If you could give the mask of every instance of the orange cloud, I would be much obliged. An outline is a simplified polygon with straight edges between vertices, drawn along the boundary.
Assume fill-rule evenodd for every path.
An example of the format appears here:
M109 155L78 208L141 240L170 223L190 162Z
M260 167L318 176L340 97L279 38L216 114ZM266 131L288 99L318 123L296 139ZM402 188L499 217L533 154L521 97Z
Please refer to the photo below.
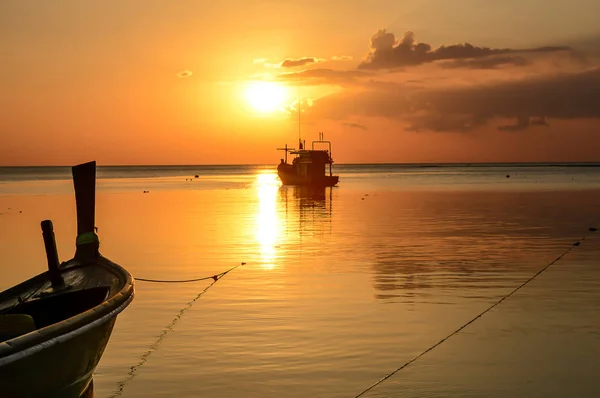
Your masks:
M303 58L296 59L292 59L288 58L281 62L280 66L286 68L294 67L303 66L316 63L323 61L324 60L314 57L301 57Z
M180 72L176 75L180 78L185 78L190 77L193 73L194 72L187 70L185 70Z
M336 61L352 61L353 59L353 57L351 56L347 56L344 55L340 56L335 56L331 57L331 60Z

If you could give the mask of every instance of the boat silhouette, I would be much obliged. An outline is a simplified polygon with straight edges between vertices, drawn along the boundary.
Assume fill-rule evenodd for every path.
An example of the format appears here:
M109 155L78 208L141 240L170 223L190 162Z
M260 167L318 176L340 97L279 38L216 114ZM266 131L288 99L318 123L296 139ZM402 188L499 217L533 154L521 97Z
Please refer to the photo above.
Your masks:
M285 185L325 187L331 187L337 185L340 176L332 175L332 169L333 159L331 155L331 142L323 140L323 133L319 133L319 140L313 141L311 149L304 149L303 141L299 141L299 150L292 148L288 148L287 144L282 148L276 149L285 151L285 158L283 158L277 168L278 175L284 186ZM315 149L315 144L328 144L328 149ZM288 152L295 156L290 165L287 161ZM329 175L326 174L326 169L329 165Z
M72 168L76 199L78 234L76 241L76 253L72 260L59 263L52 222L47 220L41 222L49 270L0 293L0 397L23 398L76 398L93 395L92 375L107 345L118 314L130 304L134 295L134 281L128 271L99 254L99 241L94 228L96 163L90 162Z

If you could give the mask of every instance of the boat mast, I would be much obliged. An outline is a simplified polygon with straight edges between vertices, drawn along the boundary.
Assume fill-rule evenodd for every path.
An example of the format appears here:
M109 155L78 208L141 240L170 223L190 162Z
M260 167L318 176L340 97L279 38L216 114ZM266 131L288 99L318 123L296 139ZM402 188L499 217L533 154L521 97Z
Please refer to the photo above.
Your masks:
M298 101L297 99L298 105L298 128L299 144L299 148L302 149L303 149L303 147L301 139L301 101L300 90L300 86L298 86Z

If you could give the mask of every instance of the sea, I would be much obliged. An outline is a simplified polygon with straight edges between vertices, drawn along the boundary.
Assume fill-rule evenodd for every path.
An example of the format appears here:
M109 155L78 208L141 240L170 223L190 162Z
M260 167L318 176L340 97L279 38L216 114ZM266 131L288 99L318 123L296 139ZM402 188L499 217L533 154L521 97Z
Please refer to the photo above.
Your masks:
M493 397L600 397L600 231L592 231L600 226L600 164L408 164L334 165L333 171L340 176L339 186L320 190L281 186L274 166L98 166L96 222L102 254L129 270L134 277L167 281L208 277L232 269L220 279L186 283L136 281L134 302L119 316L111 338L93 377L95 398L206 397ZM73 257L77 224L70 167L1 167L0 172L0 290L4 290L47 269L39 222L53 220L61 261Z

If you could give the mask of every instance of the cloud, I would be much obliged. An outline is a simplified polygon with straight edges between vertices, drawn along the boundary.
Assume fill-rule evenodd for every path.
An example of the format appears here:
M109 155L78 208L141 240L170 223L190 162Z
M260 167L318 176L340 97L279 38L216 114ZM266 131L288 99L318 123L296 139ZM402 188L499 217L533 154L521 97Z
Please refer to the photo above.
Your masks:
M321 69L302 70L304 71L284 73L277 76L279 79L291 81L315 84L339 84L348 83L354 80L354 79L367 77L371 75L370 73L364 71L354 70L341 70L327 69L319 68Z
M292 59L288 58L281 62L280 66L284 68L303 66L320 62L322 61L321 59L314 57L305 57L297 59Z
M522 49L477 47L468 43L441 47L434 49L428 44L416 42L412 33L408 32L399 40L391 33L380 31L371 40L372 50L366 60L353 69L314 68L279 74L276 78L289 84L314 85L337 85L344 88L315 100L313 106L304 108L305 121L328 119L338 121L342 127L363 130L367 129L361 118L377 118L386 119L399 124L399 128L414 131L437 131L468 132L484 127L494 127L501 132L517 132L548 125L557 120L600 119L600 68L588 68L594 58L586 59L589 54L575 51L566 46L551 46ZM509 70L505 73L493 71L507 66ZM421 65L417 68L396 69L409 65ZM337 60L343 57L331 57Z
M297 114L298 110L303 113L305 112L314 105L314 99L310 97L304 97L304 96L292 102L285 107L286 112L289 114Z
M371 39L371 49L365 60L357 67L361 69L390 69L446 60L456 60L480 58L497 55L524 53L545 53L572 50L568 47L542 47L530 49L493 49L485 47L479 47L468 43L444 46L432 50L432 45L425 43L417 43L413 32L407 32L397 41L395 35L384 30L379 30ZM470 68L477 64L471 64Z
M596 32L595 34L584 36L573 37L565 42L570 45L577 50L586 54L596 56L600 55L600 32Z
M515 124L506 125L502 125L498 126L498 130L503 131L518 131L523 130L531 126L549 126L544 116L537 119L532 119L527 116L519 116Z
M509 65L516 66L521 66L528 65L530 62L525 58L521 56L505 55L503 56L495 56L471 59L457 59L450 61L442 62L440 65L445 68L459 68L482 69L495 69L501 66Z
M258 58L253 60L253 64L261 64L267 68L290 68L309 65L325 61L325 60L320 58L314 57L301 57L303 58L296 59L288 58L280 62L276 63L269 63L267 58Z
M600 67L583 71L544 75L500 82L451 87L425 88L418 89L402 83L393 83L365 85L366 89L354 90L345 90L315 101L315 106L310 110L318 117L326 117L339 120L360 116L388 118L406 122L410 130L457 131L468 131L498 119L517 119L515 124L504 124L497 127L503 131L515 131L537 126L547 125L547 119L568 119L585 118L600 119Z
M600 118L600 67L589 70L571 73L550 74L532 78L527 78L491 84L473 86L466 88L458 88L444 92L434 92L430 94L430 99L436 102L438 109L444 112L467 112L474 115L484 115L508 117L531 116L544 116L568 119L573 118Z
M364 130L368 130L368 128L364 125L356 123L342 123L342 126L352 128Z
M353 57L351 56L347 56L344 55L340 56L333 56L332 55L331 60L336 61L352 61L353 59Z
M192 71L186 70L180 72L176 75L180 78L186 78L192 76Z

